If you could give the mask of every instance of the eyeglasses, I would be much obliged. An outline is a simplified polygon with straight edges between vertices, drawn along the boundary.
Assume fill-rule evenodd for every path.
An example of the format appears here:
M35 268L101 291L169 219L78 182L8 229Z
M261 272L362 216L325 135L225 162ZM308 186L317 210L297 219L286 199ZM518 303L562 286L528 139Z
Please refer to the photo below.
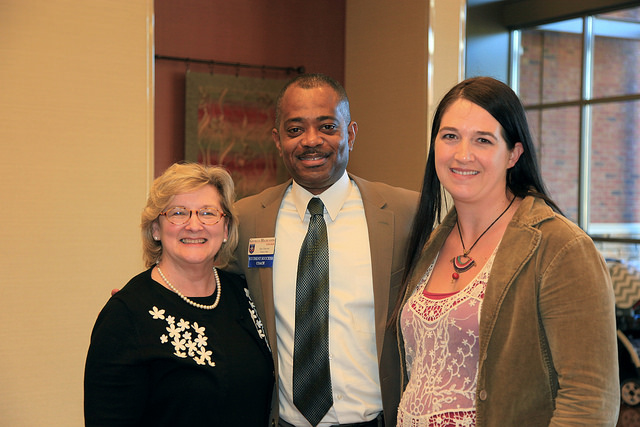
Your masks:
M206 225L214 225L227 215L215 208L203 208L196 210L191 210L184 207L174 207L158 214L166 216L167 220L173 224L178 225L186 224L191 218L192 214L195 212L197 217L200 222Z

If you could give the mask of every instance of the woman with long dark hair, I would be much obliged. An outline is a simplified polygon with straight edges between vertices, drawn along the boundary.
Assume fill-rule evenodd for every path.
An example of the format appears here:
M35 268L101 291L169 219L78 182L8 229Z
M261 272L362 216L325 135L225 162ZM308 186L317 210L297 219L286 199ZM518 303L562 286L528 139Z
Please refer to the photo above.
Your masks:
M403 363L403 394L398 413L398 426L482 426L615 425L619 406L616 334L613 290L606 265L587 234L565 217L548 195L540 175L524 109L515 93L506 85L492 78L480 77L463 81L446 93L435 114L420 203L411 238L405 280L395 317ZM446 209L442 186L450 195L455 205L441 222L440 214Z

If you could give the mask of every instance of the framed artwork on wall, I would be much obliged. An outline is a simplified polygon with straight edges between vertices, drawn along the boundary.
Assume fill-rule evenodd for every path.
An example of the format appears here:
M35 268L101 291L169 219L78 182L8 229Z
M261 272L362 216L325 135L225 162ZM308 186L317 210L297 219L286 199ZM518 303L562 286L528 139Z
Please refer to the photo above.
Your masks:
M274 79L200 73L188 71L186 77L186 116L185 159L208 165L220 165L226 168L234 179L238 199L246 196L255 194L266 188L285 181L288 176L271 136L271 132L274 125L276 96L287 81Z

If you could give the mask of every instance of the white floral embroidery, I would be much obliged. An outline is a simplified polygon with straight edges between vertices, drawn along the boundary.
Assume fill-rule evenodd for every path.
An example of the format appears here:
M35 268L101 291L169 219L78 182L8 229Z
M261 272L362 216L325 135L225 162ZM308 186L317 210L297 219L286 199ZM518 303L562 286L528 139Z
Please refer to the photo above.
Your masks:
M169 331L169 335L171 338L175 338L181 336L181 330L175 327L175 324L169 324L169 325L166 329L168 333Z
M204 334L205 328L206 327L199 327L197 322L194 322L192 327L195 332L200 335L203 334Z
M154 306L152 310L149 311L149 312L153 317L155 319L165 319L164 315L165 311L164 309L160 310L155 306Z
M186 345L188 352L189 357L193 357L197 348L197 344L189 339L188 338Z
M183 320L185 319L180 319L180 320L178 323L178 327L183 331L189 329L189 324L190 322Z
M172 342L173 345L175 350L174 354L179 357L183 358L187 358L187 354L183 351L179 351L182 350L186 350L186 341L185 339L181 339L178 337L174 337L173 341Z
M170 343L174 349L173 354L180 358L184 358L191 357L198 365L203 365L216 366L215 362L211 359L212 351L206 349L208 337L204 335L205 327L200 327L196 321L192 323L181 318L176 324L174 316L167 315L165 318L165 310L154 307L149 312L154 319L165 320L168 325L166 328L167 334L160 335L160 340L162 344ZM194 334L197 336L193 339Z
M203 365L207 362L211 365L211 358L210 357L212 353L212 352L203 348L200 348L195 352L201 356L199 357L195 357L194 359L198 364ZM212 365L213 367L215 364Z
M245 293L248 300L250 306L249 311L259 336L261 338L267 343L267 346L269 346L268 342L266 338L266 334L264 330L264 326L257 313L255 305L250 296L249 290L245 287Z
M199 347L206 347L207 343L208 337L207 337L203 335L200 335L194 340L198 346Z

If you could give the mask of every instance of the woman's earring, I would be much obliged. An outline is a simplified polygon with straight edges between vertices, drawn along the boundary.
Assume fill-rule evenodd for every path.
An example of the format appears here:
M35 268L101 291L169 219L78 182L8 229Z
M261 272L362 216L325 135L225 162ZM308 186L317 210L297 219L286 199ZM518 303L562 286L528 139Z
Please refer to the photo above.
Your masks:
M227 238L224 238L223 241L223 243L227 243Z
M153 238L155 241L159 241L159 237L157 236L153 236Z

